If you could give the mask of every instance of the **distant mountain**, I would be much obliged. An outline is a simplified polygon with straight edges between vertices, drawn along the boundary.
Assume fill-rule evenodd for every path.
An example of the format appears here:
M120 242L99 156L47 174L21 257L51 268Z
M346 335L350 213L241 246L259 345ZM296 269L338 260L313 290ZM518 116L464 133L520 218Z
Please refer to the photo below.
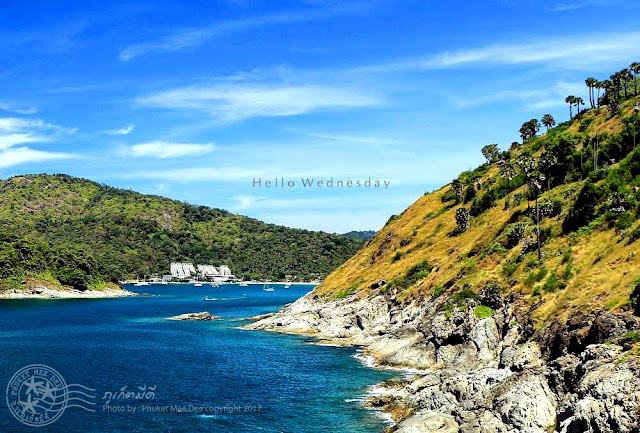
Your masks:
M0 183L0 289L20 286L25 278L32 277L81 288L138 276L168 273L170 261L187 261L203 264L226 264L239 277L281 279L290 274L300 281L323 277L355 253L361 242L345 236L289 228L265 223L218 209L192 205L157 196L145 195L128 190L119 189L66 175L41 175L14 176Z
M374 236L376 232L371 230L367 231L352 231L342 234L342 236L344 236L348 238L357 240L362 241L366 241L370 239Z

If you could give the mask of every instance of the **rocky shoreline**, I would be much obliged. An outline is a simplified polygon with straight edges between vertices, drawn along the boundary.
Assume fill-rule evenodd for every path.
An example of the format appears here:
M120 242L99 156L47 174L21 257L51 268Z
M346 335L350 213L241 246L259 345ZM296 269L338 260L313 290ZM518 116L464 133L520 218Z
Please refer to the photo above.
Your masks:
M529 317L532 309L516 296L481 292L478 300L468 300L465 308L443 309L446 297L400 302L392 296L381 294L361 300L357 295L326 301L312 292L272 316L247 325L245 329L264 330L312 336L326 343L361 346L363 356L371 357L375 365L414 369L412 374L382 383L383 392L369 398L367 405L388 412L395 423L387 432L410 433L426 432L547 433L610 432L631 433L640 431L640 359L630 345L640 336L640 319L628 313L604 313L572 317L568 322L556 322L536 331ZM473 308L481 303L494 309L490 317L478 318Z
M0 299L86 299L113 298L135 296L140 296L140 294L125 290L126 289L106 288L99 290L88 290L82 291L69 288L55 288L40 286L21 290L16 289L0 292Z

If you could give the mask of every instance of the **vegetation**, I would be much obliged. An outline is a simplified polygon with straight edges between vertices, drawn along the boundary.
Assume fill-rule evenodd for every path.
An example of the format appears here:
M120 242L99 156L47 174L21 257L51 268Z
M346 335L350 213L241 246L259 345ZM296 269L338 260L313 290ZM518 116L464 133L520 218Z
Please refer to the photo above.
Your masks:
M473 170L463 172L449 185L423 196L386 226L350 260L329 276L317 290L318 294L330 297L356 280L364 279L357 296L372 296L377 289L370 285L379 280L403 280L403 285L386 285L385 290L402 300L443 298L446 312L462 304L461 298L476 296L491 283L522 295L534 312L534 318L544 323L551 318L566 317L578 311L594 311L601 309L630 308L624 300L639 298L637 293L631 296L640 275L640 152L637 145L640 128L640 98L637 92L638 65L628 73L616 73L608 80L586 80L589 101L570 98L570 121L557 123L551 116L541 116L547 132L539 136L540 122L534 119L525 122L519 132L523 141L511 143L506 151L489 145L480 149L487 162ZM429 273L413 279L404 279L408 271L426 259L433 267ZM412 238L412 249L402 248L401 241Z
M190 261L196 263L227 264L239 277L281 279L289 274L301 281L324 276L354 253L361 244L360 240L325 233L294 229L268 224L221 210L187 204L160 197L139 194L64 175L30 175L14 177L0 182L0 288L19 287L30 277L43 278L81 289L128 278L167 273L170 261Z

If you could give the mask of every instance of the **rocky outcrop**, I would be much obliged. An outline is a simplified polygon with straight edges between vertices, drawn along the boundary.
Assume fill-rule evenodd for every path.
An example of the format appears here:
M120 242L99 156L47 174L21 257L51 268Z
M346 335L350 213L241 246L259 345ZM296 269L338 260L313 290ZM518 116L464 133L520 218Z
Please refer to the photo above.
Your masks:
M355 296L323 302L312 292L272 316L246 326L246 328L310 335L336 343L362 346L362 355L382 365L419 369L412 376L383 383L384 393L370 398L367 405L389 411L397 422L388 432L475 432L516 433L637 432L640 416L640 362L615 343L616 338L637 327L636 318L623 314L573 318L566 323L557 323L534 335L531 324L520 313L515 298L504 300L500 294L492 293L453 308L444 308L446 299L430 299L401 304L391 297L379 295L369 299L360 299ZM473 307L486 299L496 309L491 317L477 318Z
M196 313L188 313L176 316L170 317L169 316L168 320L189 321L204 321L217 320L221 320L222 318L218 316L213 316L208 312L198 312Z

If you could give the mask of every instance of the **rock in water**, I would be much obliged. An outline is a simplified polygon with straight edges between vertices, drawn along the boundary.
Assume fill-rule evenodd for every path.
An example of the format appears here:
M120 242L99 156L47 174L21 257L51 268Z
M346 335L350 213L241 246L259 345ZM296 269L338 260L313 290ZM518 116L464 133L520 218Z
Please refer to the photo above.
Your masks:
M219 320L222 318L218 316L213 316L208 312L204 311L206 312L188 313L167 318L170 320L193 321L196 320L200 321Z

